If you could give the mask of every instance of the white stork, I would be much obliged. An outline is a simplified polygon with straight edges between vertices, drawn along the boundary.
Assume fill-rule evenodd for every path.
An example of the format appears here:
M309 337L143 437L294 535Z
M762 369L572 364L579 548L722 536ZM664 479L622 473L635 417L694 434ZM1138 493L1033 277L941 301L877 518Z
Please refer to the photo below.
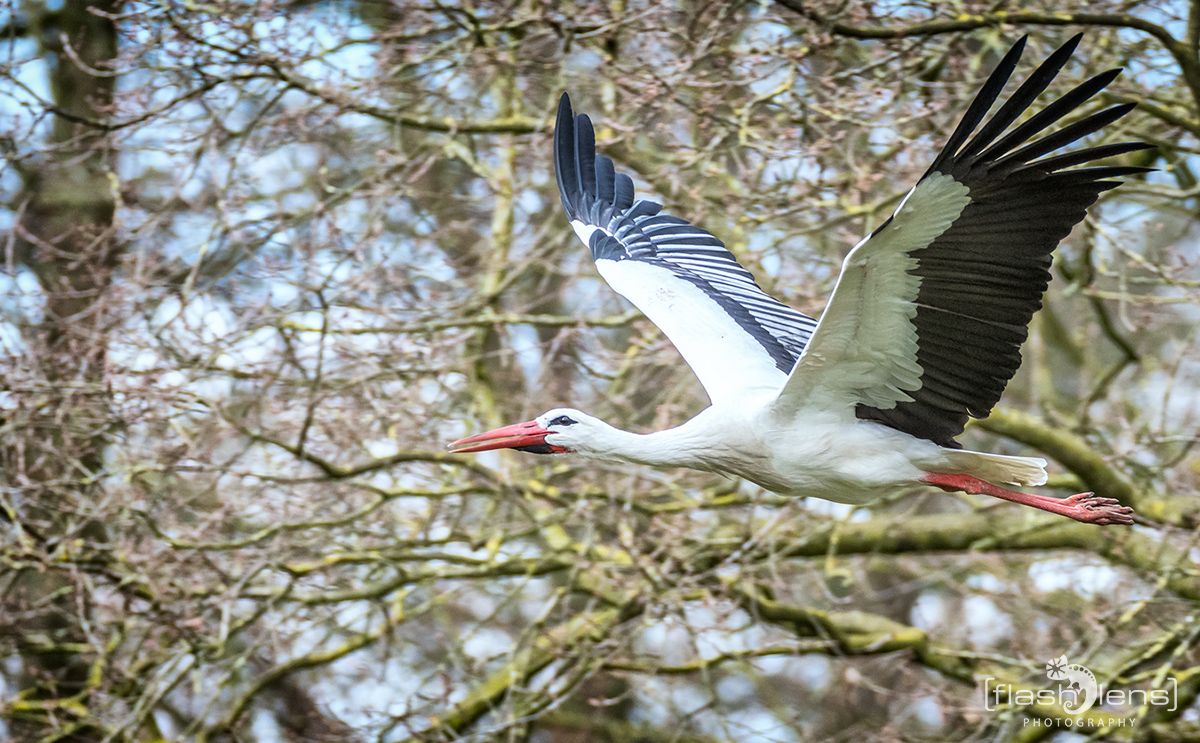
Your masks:
M1094 76L1019 124L1012 126L1052 81L1080 41L1077 35L1050 56L985 122L986 116L1013 72L1025 45L1024 37L1003 57L928 170L888 219L849 251L829 303L817 321L769 297L717 238L646 199L635 199L632 179L595 151L593 126L586 115L574 116L567 94L561 97L554 136L554 157L562 204L576 234L590 250L600 275L662 330L693 369L712 405L679 427L647 434L626 432L572 408L554 408L537 418L452 442L454 453L509 448L541 454L569 454L650 465L685 467L740 476L773 491L860 505L888 488L918 484L997 497L1092 524L1132 524L1132 509L1088 491L1062 499L1002 487L1043 485L1046 460L964 450L955 440L969 417L986 417L1020 364L1020 347L1050 279L1051 252L1103 192L1120 184L1114 179L1150 169L1120 166L1073 167L1150 146L1135 141L1052 154L1128 114L1134 104L1116 105L1053 128L1118 76L1119 68Z

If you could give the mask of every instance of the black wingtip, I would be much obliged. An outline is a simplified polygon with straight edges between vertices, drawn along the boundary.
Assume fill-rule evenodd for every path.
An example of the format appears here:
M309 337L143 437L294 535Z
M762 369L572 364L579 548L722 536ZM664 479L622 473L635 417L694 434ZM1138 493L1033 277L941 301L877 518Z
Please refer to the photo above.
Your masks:
M553 155L557 184L559 188L561 202L569 220L574 218L575 212L577 175L575 165L575 144L574 115L568 94L564 91L560 98L553 137Z
M1074 52L1083 34L1077 34L1048 56L1004 103L996 113L979 130L971 140L955 155L955 159L972 158L991 145L1000 134L1019 118L1050 85Z
M575 170L577 177L576 187L579 194L590 196L596 196L595 161L596 157L595 144L595 133L590 117L586 114L577 114L574 121L575 135Z
M573 121L573 111L571 102L568 93L564 91L559 98L555 127L556 134L561 129L564 122Z
M1117 118L1122 117L1137 108L1137 102L1131 102L1122 103L1112 107L1112 110L1121 112L1117 116Z
M562 129L564 122L569 122L574 120L573 111L570 99L568 93L564 91L561 95L558 103L555 130L556 135Z
M1026 46L1028 34L1020 38L1006 53L989 76L967 109L962 118L931 166L930 171L936 170L941 164L955 156L971 134L978 127L1014 72Z
M1099 145L1054 156L1036 161L1032 164L1049 173L1060 171L1081 164L1134 152L1157 149L1155 145L1143 142L1130 141Z
M1027 142L1047 128L1052 126L1098 93L1120 74L1120 68L1114 68L1101 73L1087 80L1057 99L997 140L988 143L980 142L978 146L987 146L984 151L973 154L979 148L972 145L973 161L984 162L1005 160L1011 163L1021 164L1009 157L1013 150ZM1019 103L1014 100L1016 113L1034 102L1027 94ZM1044 63L1025 85L1041 75L1042 71L1057 72ZM1001 128L988 125L984 129L993 129L989 133L989 139L994 138ZM1030 146L1025 154L1033 152L1037 149ZM1060 61L1065 62L1067 55L1062 55ZM1039 141L1050 142L1055 140L1047 138ZM1057 140L1062 145L1070 141ZM1037 87L1027 91L1033 94ZM1059 56L1057 51L1051 58ZM1044 76L1042 82L1049 83ZM1006 104L1001 111L1010 107ZM1005 127L1011 122L1004 122Z
M1135 108L1135 103L1123 103L1091 114L1003 156L996 159L990 166L998 171L1013 169L1029 163L1034 159L1070 145L1083 138L1118 120Z

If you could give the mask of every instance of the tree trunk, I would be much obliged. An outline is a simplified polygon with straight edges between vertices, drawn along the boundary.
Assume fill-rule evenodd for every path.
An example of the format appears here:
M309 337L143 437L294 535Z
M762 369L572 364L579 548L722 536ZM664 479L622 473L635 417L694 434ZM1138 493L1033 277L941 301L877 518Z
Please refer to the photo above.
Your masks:
M119 4L110 0L68 0L58 12L45 11L32 25L49 72L55 114L39 159L25 172L19 219L15 229L18 260L36 277L43 298L40 320L24 329L25 363L9 380L17 390L13 436L0 449L9 491L17 494L13 513L46 554L73 544L90 550L105 541L104 527L87 517L86 507L101 489L104 439L112 424L105 373L109 329L112 323L110 288L119 248L114 232L115 192L114 154L105 124L110 118L116 79L113 63L117 53L117 32L112 16ZM99 738L99 729L77 721L67 700L88 703L90 664L95 660L82 624L90 613L86 595L67 572L28 570L18 574L0 609L5 631L17 634L24 667L21 704L10 707L10 729L17 738L40 737L53 733L70 741Z

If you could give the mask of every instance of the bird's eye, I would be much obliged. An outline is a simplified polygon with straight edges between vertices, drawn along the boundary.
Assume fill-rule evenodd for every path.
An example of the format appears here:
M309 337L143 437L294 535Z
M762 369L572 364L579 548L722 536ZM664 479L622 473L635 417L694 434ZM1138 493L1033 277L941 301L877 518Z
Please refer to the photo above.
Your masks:
M549 421L549 425L554 426L564 426L573 425L577 423L575 420L565 415L561 415Z

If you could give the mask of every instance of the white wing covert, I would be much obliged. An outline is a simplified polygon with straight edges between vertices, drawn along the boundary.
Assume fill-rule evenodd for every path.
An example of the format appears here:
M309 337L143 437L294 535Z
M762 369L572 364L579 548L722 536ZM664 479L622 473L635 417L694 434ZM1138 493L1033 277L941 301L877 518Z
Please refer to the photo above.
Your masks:
M646 199L636 199L630 176L616 173L612 160L595 154L594 130L587 115L574 116L568 96L564 93L560 101L554 136L556 175L563 207L576 233L590 250L600 273L613 289L630 301L664 332L691 367L713 402L736 399L751 389L779 390L809 339L817 321L769 297L716 237L680 218L662 212L662 205Z

